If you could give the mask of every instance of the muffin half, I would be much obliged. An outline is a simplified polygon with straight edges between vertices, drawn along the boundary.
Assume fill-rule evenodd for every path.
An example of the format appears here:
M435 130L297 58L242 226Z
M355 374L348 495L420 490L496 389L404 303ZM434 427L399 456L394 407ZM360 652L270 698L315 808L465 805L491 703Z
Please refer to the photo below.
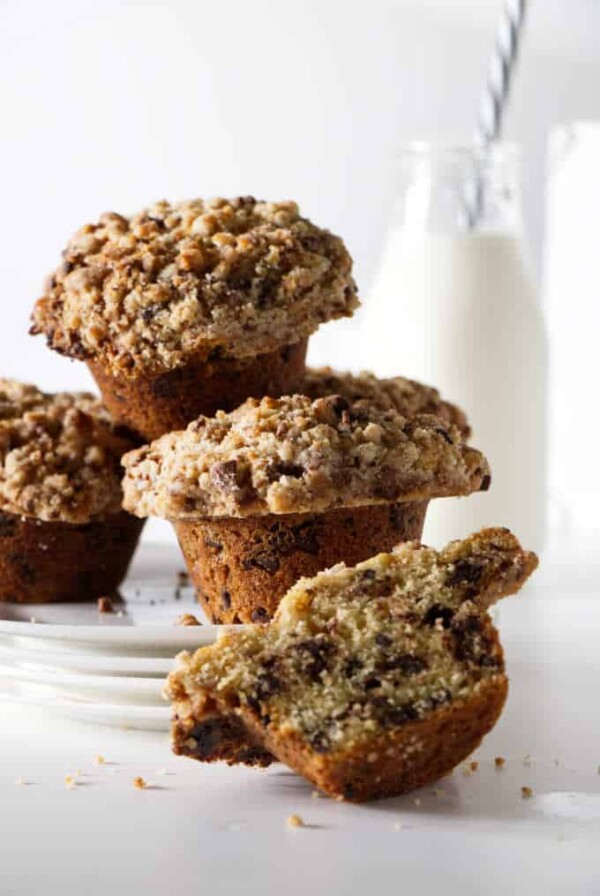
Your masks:
M444 775L473 751L499 717L508 691L502 649L486 608L497 599L517 591L537 565L537 556L524 550L506 528L483 531L438 552L418 544L401 545L391 554L381 554L351 569L341 564L312 578L299 581L284 597L272 624L228 631L213 645L179 657L176 669L170 674L167 691L174 704L173 735L174 752L201 760L266 765L278 758L331 796L357 801L399 794L424 785Z
M123 511L121 506L120 457L134 445L133 439L116 428L98 400L86 393L46 394L35 387L7 379L0 379L0 599L15 602L43 602L92 599L114 593L125 575L143 525L140 520Z
M262 203L249 196L235 199L193 200L177 203L158 202L130 218L109 212L80 230L67 245L62 266L50 278L46 293L35 305L31 333L44 333L50 346L58 352L87 361L112 415L148 439L181 428L199 415L234 408L249 396L278 395L294 391L303 374L307 338L322 322L351 315L359 303L351 273L352 261L341 240L301 217L295 202Z
M338 394L315 400L298 394L277 399L250 399L230 414L220 412L213 418L201 417L181 432L171 433L125 456L124 507L142 517L154 515L173 521L193 581L207 613L214 622L253 622L269 620L283 595L294 582L342 560L352 565L401 541L420 538L428 500L435 497L466 495L490 486L489 466L481 453L465 444L457 427L431 414L407 418L368 401L350 402Z

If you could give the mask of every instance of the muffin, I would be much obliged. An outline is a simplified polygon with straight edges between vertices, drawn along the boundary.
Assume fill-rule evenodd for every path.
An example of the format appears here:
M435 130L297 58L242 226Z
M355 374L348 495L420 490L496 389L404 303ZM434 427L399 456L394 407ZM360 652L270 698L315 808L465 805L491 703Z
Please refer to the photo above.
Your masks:
M132 438L117 429L98 400L91 395L83 393L46 394L34 386L0 378L0 600L19 602L42 602L93 599L114 593L125 575L143 525L140 520L123 511L120 481L120 459L135 443Z
M168 681L167 694L174 702L173 751L204 761L266 765L278 758L330 796L357 801L396 795L429 783L447 774L471 753L497 721L505 700L508 686L501 645L486 608L497 599L517 591L537 565L536 555L525 551L507 529L492 529L451 544L440 552L412 543L348 569L342 564L296 584L283 599L272 624L227 631L215 644L179 657Z
M338 395L315 399L298 395L249 400L231 413L220 412L213 418L201 417L181 432L171 433L125 456L124 508L142 517L160 516L173 522L193 582L207 614L215 623L265 622L273 615L282 596L300 576L309 576L342 560L351 565L402 541L420 538L428 501L435 497L465 495L490 486L489 466L481 453L465 444L457 427L433 415L420 415L409 419L367 401L350 402Z
M45 295L35 304L31 333L43 333L52 349L87 362L112 416L148 439L182 428L201 414L212 415L219 409L232 410L249 396L280 395L294 391L303 375L307 340L322 322L351 315L358 304L351 259L340 238L302 218L295 202L260 202L249 196L235 199L192 200L178 203L158 202L130 218L112 213L103 214L98 223L86 225L72 238L63 254L63 263L49 279Z
M471 431L465 414L460 408L441 398L437 389L400 376L389 378L378 378L372 373L364 371L357 375L346 372L338 372L329 367L315 369L307 368L299 391L313 399L322 398L336 393L352 403L362 400L366 400L376 404L384 410L395 410L406 417L412 417L418 414L433 414L454 425L459 429L464 438L469 438Z

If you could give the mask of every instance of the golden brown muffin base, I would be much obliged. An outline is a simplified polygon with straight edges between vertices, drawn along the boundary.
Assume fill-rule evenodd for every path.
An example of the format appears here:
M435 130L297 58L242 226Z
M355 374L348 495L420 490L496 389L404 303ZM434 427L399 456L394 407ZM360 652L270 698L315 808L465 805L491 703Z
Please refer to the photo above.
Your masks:
M220 518L172 521L193 583L206 614L216 624L265 622L272 618L282 597L300 577L309 577L342 561L352 566L380 552L390 550L400 542L420 540L428 501L370 505L310 514L268 515L250 518Z
M18 603L45 603L62 601L95 600L99 597L114 594L125 576L145 522L123 512L79 525L60 522L47 522L0 511L0 600Z
M485 736L495 725L502 711L508 691L507 677L502 675L481 682L479 689L467 697L435 710L423 719L412 721L342 752L326 754L315 753L297 734L270 733L246 707L227 715L215 713L214 717L205 717L194 725L188 720L175 719L172 728L173 752L206 762L221 761L264 767L277 760L286 764L331 797L356 802L396 796L427 785L445 776L475 750Z
M304 339L295 344L283 347L273 352L243 359L226 358L193 362L167 372L152 376L118 377L109 372L98 361L88 361L88 366L101 392L104 404L114 418L149 441L166 433L183 429L200 415L213 416L217 410L230 411L250 397L277 397L295 391L301 384L305 369L305 360L308 340Z

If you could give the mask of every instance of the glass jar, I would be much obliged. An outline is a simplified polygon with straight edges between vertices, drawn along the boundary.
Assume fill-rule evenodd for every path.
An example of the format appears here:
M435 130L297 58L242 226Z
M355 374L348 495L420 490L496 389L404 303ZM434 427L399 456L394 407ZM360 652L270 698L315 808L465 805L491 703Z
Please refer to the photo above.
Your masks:
M365 334L370 356L366 364L385 376L401 374L436 386L444 397L466 410L473 430L472 443L485 452L493 469L491 491L460 499L436 500L430 506L423 540L437 546L485 526L509 526L530 549L543 547L546 515L546 397L547 353L543 319L523 235L517 149L512 145L444 147L417 142L400 151L398 192L395 212L372 291L365 300Z

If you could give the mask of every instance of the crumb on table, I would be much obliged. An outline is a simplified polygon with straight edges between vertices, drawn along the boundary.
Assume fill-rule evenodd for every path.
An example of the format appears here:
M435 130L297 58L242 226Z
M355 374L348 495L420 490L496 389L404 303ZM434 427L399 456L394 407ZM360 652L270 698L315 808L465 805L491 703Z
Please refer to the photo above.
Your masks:
M67 774L64 779L65 787L68 789L73 789L77 786L77 781L75 775Z
M521 788L521 792L522 798L527 799L531 798L533 795L533 790L531 787L527 786L522 786Z
M100 766L105 764L105 760L103 756L98 754L94 757L94 761L93 759L95 765Z
M103 596L98 598L97 604L98 612L103 614L106 613L114 613L114 607L111 598L107 596Z
M140 776L136 776L133 780L133 785L135 789L142 790L147 787L147 783L144 778Z
M302 818L297 814L290 814L286 820L286 827L293 829L300 828L305 826Z
M494 760L494 761L496 768L504 768L506 761L504 757L502 756L496 756Z
M476 761L472 761L469 766L471 772L473 773L477 771L479 767L479 763Z
M173 624L177 626L199 626L202 624L195 615L188 613L184 613L177 618Z

